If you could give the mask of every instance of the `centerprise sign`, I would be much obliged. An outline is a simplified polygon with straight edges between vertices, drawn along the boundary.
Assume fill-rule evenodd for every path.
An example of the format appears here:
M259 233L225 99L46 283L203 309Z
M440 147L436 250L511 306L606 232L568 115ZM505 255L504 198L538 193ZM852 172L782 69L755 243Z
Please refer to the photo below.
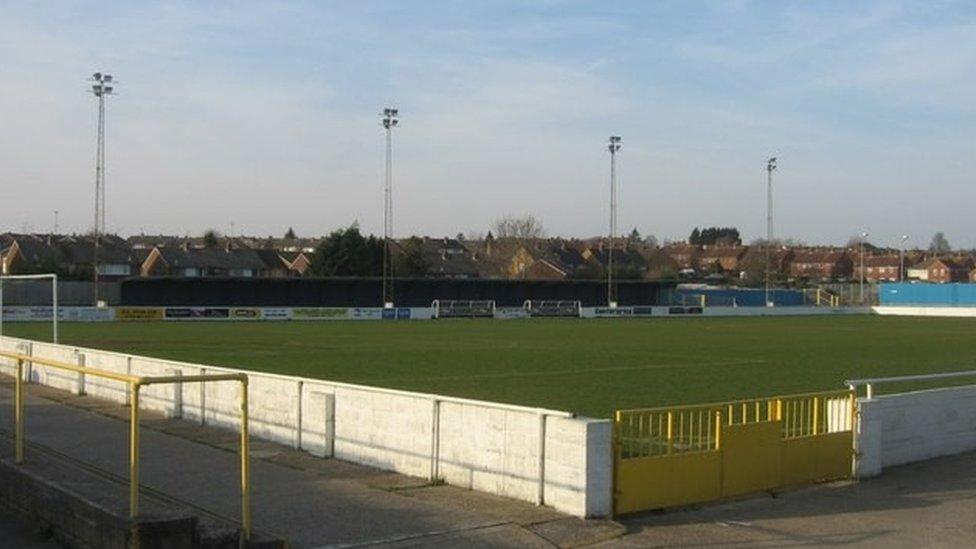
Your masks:
M599 318L626 317L633 316L634 312L632 307L597 307L595 310L595 316Z
M350 309L346 308L296 308L292 310L292 318L296 320L315 320L344 319L350 317Z

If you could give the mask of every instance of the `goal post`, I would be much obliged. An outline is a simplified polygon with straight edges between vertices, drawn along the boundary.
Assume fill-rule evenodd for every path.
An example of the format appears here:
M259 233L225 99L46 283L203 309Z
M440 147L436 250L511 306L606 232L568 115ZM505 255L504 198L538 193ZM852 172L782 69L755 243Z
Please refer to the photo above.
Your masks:
M4 274L0 275L0 336L3 336L3 320L5 308L4 299L4 281L33 280L51 280L52 302L52 339L53 343L58 343L59 335L59 314L58 291L58 278L57 274L50 273L44 274L8 275Z
M526 300L523 306L524 310L531 316L536 317L580 317L582 312L581 302L572 300Z
M444 318L493 318L495 315L495 300L434 300L431 305L433 318L437 319Z

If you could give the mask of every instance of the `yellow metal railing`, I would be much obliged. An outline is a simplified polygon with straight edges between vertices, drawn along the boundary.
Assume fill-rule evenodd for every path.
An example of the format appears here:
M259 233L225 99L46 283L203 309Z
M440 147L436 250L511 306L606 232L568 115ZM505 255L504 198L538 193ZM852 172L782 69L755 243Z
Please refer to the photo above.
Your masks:
M782 421L782 439L789 439L852 429L854 415L854 393L849 390L842 390L743 400L720 403L614 411L614 433L621 459L652 457L716 451L721 449L721 426L778 421Z
M130 480L129 518L136 518L139 513L140 417L139 401L140 389L145 386L163 384L227 381L237 381L241 383L240 411L241 415L240 454L241 520L244 538L249 540L251 531L248 396L248 378L246 374L217 374L182 376L159 376L145 377L123 374L15 353L0 351L0 357L16 361L15 402L15 461L18 465L24 462L24 403L23 392L25 363L39 364L43 366L107 379L127 384L131 393L130 408L129 456Z

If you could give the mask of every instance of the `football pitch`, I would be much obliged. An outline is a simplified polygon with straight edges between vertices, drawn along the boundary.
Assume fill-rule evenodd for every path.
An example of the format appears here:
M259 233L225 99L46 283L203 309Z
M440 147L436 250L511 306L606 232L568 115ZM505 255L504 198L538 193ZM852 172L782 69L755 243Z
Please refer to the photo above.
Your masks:
M572 411L594 417L608 417L612 409L714 401L841 388L847 378L914 374L972 369L976 363L976 319L837 316L821 317L656 319L616 320L540 319L503 321L473 320L391 322L343 321L319 322L192 322L64 323L61 328L62 343L169 359ZM50 324L5 324L7 335L50 340Z

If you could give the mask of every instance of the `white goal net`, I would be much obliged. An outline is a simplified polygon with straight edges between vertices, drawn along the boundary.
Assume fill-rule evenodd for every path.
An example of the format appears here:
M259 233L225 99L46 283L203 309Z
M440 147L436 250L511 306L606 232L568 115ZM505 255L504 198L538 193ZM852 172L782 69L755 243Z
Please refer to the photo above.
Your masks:
M495 314L495 301L491 300L436 300L432 302L433 318L492 318Z
M581 305L580 301L557 300L526 300L523 307L530 316L537 317L581 317Z

